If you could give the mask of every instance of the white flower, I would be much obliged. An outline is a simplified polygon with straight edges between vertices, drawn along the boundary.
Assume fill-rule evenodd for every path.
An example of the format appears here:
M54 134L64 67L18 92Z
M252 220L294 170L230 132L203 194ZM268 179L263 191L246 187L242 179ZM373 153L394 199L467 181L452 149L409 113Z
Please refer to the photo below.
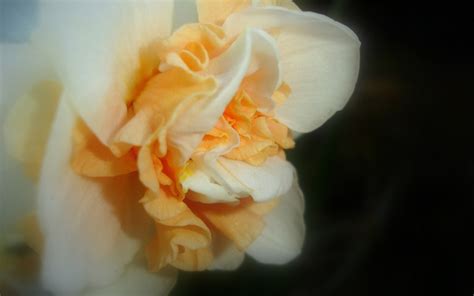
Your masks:
M137 1L95 2L41 2L39 23L29 45L2 45L2 60L7 60L2 71L2 101L15 99L25 93L9 114L4 127L8 152L25 164L29 172L38 176L37 213L44 242L42 250L42 280L45 287L58 294L85 293L89 295L167 294L174 285L176 272L168 266L186 270L236 269L246 253L263 263L283 264L295 258L301 251L305 233L303 196L299 188L294 168L284 157L284 150L294 146L291 130L302 134L316 129L345 105L353 90L358 75L360 42L350 29L322 15L300 11L292 1L206 0L173 2L164 0L148 2ZM150 270L158 273L148 272L142 261L145 252Z

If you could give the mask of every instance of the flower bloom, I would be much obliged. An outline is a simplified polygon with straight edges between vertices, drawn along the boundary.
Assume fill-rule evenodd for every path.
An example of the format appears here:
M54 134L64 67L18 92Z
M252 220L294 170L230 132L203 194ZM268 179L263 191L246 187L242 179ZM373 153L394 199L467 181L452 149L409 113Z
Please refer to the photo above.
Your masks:
M37 217L43 243L32 242L42 253L42 282L47 289L59 294L72 293L112 293L167 294L175 282L175 270L236 269L246 253L262 263L284 264L300 254L305 232L303 217L304 203L293 166L285 159L285 150L295 146L293 132L304 133L314 130L345 105L353 90L358 75L359 57L359 41L350 29L322 15L300 11L292 1L205 0L174 3L166 0L153 2L46 3L42 5L38 29L33 38L35 47L22 56L18 46L3 46L6 56L13 49L11 64L17 74L19 65L26 66L23 72L4 79L24 81L18 88L23 91L35 86L12 107L4 127L8 152L25 164L26 171L38 179ZM31 54L44 54L41 59Z

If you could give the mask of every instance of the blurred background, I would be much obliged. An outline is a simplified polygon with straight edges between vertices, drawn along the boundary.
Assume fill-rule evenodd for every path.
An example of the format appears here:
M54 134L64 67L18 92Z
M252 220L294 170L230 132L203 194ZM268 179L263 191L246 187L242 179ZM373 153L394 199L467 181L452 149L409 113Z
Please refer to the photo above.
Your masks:
M345 24L355 31L362 42L360 78L355 93L345 108L315 132L303 136L288 156L297 169L306 199L306 215L307 235L302 255L290 264L282 266L261 265L249 257L239 270L229 273L182 273L172 295L313 295L323 296L346 295L470 295L474 293L472 246L474 182L473 150L474 125L472 104L473 66L473 51L467 47L473 36L473 17L468 15L467 6L459 2L407 1L320 0L314 1L294 0L302 9L325 14Z
M180 273L178 283L170 295L315 295L322 296L345 295L473 295L473 191L474 172L473 155L474 120L471 107L473 78L473 51L467 47L473 37L473 18L465 4L403 1L321 0L314 1L294 0L302 9L325 14L345 24L354 30L362 42L360 78L354 94L346 107L315 132L302 136L288 156L297 168L301 185L306 197L306 215L307 235L302 255L291 263L283 266L262 265L247 257L241 268L233 272L216 272ZM12 38L7 31L0 28L2 38ZM1 14L2 19L15 16Z

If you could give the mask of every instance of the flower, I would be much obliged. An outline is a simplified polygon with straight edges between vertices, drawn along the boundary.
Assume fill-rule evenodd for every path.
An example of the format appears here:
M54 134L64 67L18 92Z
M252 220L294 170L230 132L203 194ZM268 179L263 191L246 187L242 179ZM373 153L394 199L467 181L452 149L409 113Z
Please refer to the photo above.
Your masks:
M167 294L175 282L175 270L236 269L246 253L262 263L284 264L294 258L301 252L305 230L303 218L304 202L293 167L285 158L285 150L295 146L292 131L302 133L314 130L345 105L353 90L357 78L359 61L359 41L350 29L322 15L300 11L292 1L205 0L173 3L165 0L153 2L42 3L38 28L26 55L22 57L15 47L12 73L19 73L19 66L27 68L18 76L7 77L23 82L15 88L23 91L34 84L32 90L14 105L4 127L8 151L25 165L28 173L38 177L37 216L44 243L41 247L43 285L57 294L80 293L116 293ZM183 24L173 31L173 22Z

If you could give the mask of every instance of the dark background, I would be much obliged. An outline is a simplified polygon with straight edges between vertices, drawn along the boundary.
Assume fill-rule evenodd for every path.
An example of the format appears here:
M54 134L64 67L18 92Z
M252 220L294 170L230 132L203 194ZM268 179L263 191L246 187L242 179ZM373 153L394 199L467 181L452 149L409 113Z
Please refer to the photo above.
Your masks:
M474 178L473 159L474 147L471 142L474 137L473 112L473 51L467 48L474 36L472 9L458 1L445 2L326 0L296 2L303 9L329 15L353 29L361 40L361 70L357 89L346 108L313 133L303 136L288 156L299 172L301 185L306 197L306 214L307 236L302 255L292 263L282 266L263 265L247 257L241 268L233 272L217 272L181 273L172 295L360 295L470 295L474 294L472 253Z

